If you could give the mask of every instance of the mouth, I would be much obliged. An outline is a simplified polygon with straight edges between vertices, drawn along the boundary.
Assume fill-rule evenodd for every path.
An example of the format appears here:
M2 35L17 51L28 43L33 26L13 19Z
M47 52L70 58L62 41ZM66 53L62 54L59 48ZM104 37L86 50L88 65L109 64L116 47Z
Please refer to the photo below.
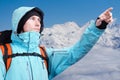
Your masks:
M40 32L40 29L38 28L34 28L34 31L39 32Z

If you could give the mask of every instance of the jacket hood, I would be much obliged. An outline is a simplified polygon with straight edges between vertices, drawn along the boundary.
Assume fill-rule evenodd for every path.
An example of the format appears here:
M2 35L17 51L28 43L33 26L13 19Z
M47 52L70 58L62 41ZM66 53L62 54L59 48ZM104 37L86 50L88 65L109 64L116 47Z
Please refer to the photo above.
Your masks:
M17 9L13 12L12 19L12 28L13 32L17 33L17 28L20 20L26 13L35 8L36 7L21 7Z
M12 28L13 32L17 33L17 31L18 25L23 16L29 12L29 11L34 10L40 14L41 18L41 23L40 21L41 25L40 34L42 31L44 26L43 23L43 19L44 13L42 12L43 11L36 7L27 7L23 6L23 7L18 8L13 12L12 17Z

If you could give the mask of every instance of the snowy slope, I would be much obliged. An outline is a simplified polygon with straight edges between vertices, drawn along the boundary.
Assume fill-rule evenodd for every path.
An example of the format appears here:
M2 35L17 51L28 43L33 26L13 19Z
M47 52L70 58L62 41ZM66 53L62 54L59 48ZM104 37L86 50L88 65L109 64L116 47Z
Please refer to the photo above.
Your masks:
M61 74L54 78L54 80L120 80L120 52L117 50L109 48L99 46L99 47L94 48L96 47L94 47L85 57L72 66L66 70Z

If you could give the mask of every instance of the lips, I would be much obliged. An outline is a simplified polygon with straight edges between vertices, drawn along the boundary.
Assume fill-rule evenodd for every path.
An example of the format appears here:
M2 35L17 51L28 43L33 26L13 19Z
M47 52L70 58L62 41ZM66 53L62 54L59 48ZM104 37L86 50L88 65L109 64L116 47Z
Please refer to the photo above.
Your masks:
M39 28L35 28L32 30L39 32L41 30Z

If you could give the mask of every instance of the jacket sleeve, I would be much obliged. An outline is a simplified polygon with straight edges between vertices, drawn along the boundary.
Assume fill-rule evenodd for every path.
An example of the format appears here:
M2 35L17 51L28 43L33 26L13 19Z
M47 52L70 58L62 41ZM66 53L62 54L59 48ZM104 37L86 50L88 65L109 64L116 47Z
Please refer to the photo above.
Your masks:
M5 66L3 60L3 56L1 50L0 51L0 80L5 80L4 77L5 79L6 69L5 71Z
M49 78L51 79L62 72L67 68L79 60L87 54L95 44L98 40L100 36L104 31L103 29L99 29L96 27L94 22L91 22L91 23L86 29L78 42L74 45L68 48L64 49L57 49L59 50L55 49L54 50L52 49L47 51L51 51L47 53L50 53L49 58L49 62L50 68L49 66L50 73Z

